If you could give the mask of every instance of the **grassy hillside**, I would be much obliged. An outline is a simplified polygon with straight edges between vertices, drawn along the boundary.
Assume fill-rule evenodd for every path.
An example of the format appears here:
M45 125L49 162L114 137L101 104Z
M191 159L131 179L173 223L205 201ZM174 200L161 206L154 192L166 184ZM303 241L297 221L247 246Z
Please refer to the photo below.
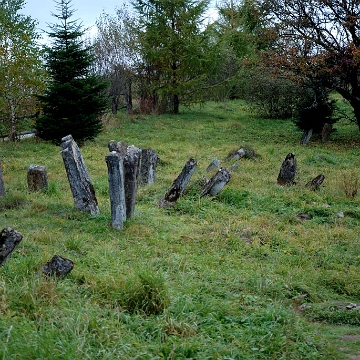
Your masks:
M360 134L354 123L338 123L329 143L323 143L315 136L307 147L298 144L302 133L289 121L263 120L250 113L241 102L211 104L185 111L177 116L119 116L106 118L106 131L94 142L85 144L81 150L95 187L101 215L93 216L75 211L59 147L32 139L24 140L19 143L0 143L0 156L7 195L0 199L0 230L10 225L25 236L20 245L0 270L0 358L5 359L334 359L345 359L360 352L360 313L358 309L348 310L346 306L360 303L360 216L359 195L347 198L345 189L356 189L360 184ZM141 147L155 149L160 157L156 183L139 189L135 215L120 232L111 227L106 160L108 140L122 141ZM200 184L209 175L205 170L213 158L225 159L229 153L249 144L259 156L255 158L239 160L228 185L218 196L199 198ZM157 202L178 175L189 157L196 158L198 166L186 192L173 209L159 209ZM55 253L75 262L74 270L63 280L47 279L37 275L40 269ZM46 165L50 186L45 193L28 193L26 175L29 164ZM295 153L298 165L297 186L282 188L275 183L281 164L288 152ZM324 186L316 192L304 188L305 183L321 173L325 175ZM307 214L310 220L300 220L298 214ZM228 161L223 166L231 166L235 161Z

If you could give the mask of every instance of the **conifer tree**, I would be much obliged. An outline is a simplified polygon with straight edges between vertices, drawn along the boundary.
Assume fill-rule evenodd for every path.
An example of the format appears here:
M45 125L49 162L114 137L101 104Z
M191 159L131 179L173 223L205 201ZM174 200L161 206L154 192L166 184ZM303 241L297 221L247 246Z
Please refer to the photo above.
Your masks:
M52 46L46 48L46 63L50 78L47 90L43 96L39 96L43 104L43 114L38 120L36 126L41 138L59 143L62 137L71 134L76 141L80 143L86 140L94 139L102 129L101 115L105 109L107 101L104 91L107 85L92 71L92 65L94 61L94 56L91 47L86 45L83 38L84 32L82 25L78 24L78 20L70 20L74 12L71 5L71 0L55 0L58 14L53 14L61 23L49 25L51 30L48 34L52 41Z

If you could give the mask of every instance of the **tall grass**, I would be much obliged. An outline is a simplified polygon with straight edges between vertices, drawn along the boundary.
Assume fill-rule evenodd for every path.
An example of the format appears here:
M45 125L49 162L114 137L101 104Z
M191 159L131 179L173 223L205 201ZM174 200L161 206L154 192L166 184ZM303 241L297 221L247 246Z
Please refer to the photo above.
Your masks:
M95 187L101 214L94 216L78 212L74 207L59 148L49 143L30 139L15 143L0 143L0 152L7 195L0 199L0 227L10 226L23 233L23 241L0 270L0 356L4 359L283 359L340 359L360 351L355 346L339 346L340 334L359 333L360 312L346 309L347 304L360 302L360 240L359 235L360 209L358 195L348 197L344 188L344 173L349 180L359 178L360 133L353 123L339 122L330 142L322 143L314 137L307 147L299 145L301 134L291 121L262 119L249 112L243 102L227 103L211 103L184 111L178 116L119 116L107 118L105 131L93 142L86 143L81 150ZM139 189L134 217L119 231L110 227L110 209L105 158L108 140L122 141L143 148L151 147L156 150L161 160L157 170L157 182ZM235 161L224 161L232 150L247 146L259 156L239 159L226 188L216 197L199 197L200 184L210 175L205 170L214 157L223 160L222 165L231 166ZM187 189L174 208L163 210L156 204L180 172L189 157L197 159L198 167ZM39 278L38 271L55 253L75 261L74 270L63 280ZM28 193L25 173L30 164L46 165L50 185L45 193ZM297 186L283 188L275 184L282 161L289 152L295 153L298 165ZM326 175L323 185L316 193L303 186L320 173Z

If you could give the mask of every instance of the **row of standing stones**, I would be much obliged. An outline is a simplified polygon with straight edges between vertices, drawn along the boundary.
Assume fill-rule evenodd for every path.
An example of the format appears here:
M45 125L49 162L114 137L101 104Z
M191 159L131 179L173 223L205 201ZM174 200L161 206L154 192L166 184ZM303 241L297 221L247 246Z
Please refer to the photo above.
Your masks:
M135 207L138 184L149 185L156 181L156 169L159 158L153 149L141 149L132 145L128 146L123 142L116 143L112 140L108 144L109 153L105 157L108 170L108 177L112 227L116 229L122 229L125 221L133 216ZM72 136L68 135L61 140L61 153L76 208L93 215L99 214L99 209L93 185L79 148ZM177 201L183 193L196 169L198 163L191 157L186 163L179 175L158 202L159 207L166 208L174 206ZM220 161L215 158L206 169L207 172L218 169L210 179L206 179L205 184L200 191L200 198L207 195L216 196L230 180L232 170L236 167L235 163L230 168L220 167ZM0 267L22 240L22 234L7 226L0 234ZM65 277L73 268L74 262L55 254L41 269L42 273L48 276ZM46 167L37 165L29 165L27 177L29 191L33 192L45 189L48 185ZM296 173L296 156L290 152L286 157L281 166L277 181L277 185L288 186L296 184L294 180ZM322 173L304 186L314 190L319 188L324 180ZM231 154L226 160L238 160L246 156L245 149L239 149ZM3 180L1 162L0 163L0 196L5 196L5 188Z

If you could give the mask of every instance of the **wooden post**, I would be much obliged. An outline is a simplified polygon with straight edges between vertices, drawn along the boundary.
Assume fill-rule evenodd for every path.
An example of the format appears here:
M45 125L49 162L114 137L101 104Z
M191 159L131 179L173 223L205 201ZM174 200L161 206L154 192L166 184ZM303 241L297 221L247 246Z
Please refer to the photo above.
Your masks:
M2 162L0 160L0 196L5 196L6 192L5 190L5 186L3 180L2 166Z
M159 158L157 154L153 149L149 148L147 149L142 149L141 156L140 176L140 180L141 184L145 185L149 185L155 182L156 178L156 169Z
M174 206L177 201L182 194L186 187L188 183L196 168L197 164L196 160L190 158L186 163L182 171L169 189L162 198L158 201L158 205L163 208Z
M128 146L127 149L126 154L123 160L124 166L124 185L125 191L126 213L126 219L131 218L134 213L136 200L137 191L139 174L140 170L140 165L141 149L134 146Z
M33 164L29 166L27 174L28 189L31 192L41 191L47 188L48 184L47 172L45 167L44 166L34 165Z
M202 197L206 195L210 195L214 196L217 195L230 180L231 176L230 172L225 168L220 168L207 184L205 186L202 190L200 194L201 198Z
M94 188L88 173L85 163L78 147L70 134L62 139L61 145L62 149L61 153L67 174L68 179L74 200L75 205L79 210L87 212L93 215L99 214L99 210Z
M15 249L23 238L22 234L19 232L10 227L7 227L2 230L0 234L0 266L2 265Z
M124 178L124 174L123 161L119 153L115 151L111 151L105 158L107 164L108 170L109 193L110 197L111 211L112 226L117 229L122 229L124 223L126 219L126 206L125 199Z
M296 158L294 154L293 153L289 153L286 157L281 166L279 174L277 180L278 185L284 186L287 185L291 185L295 184L294 180L296 173Z

